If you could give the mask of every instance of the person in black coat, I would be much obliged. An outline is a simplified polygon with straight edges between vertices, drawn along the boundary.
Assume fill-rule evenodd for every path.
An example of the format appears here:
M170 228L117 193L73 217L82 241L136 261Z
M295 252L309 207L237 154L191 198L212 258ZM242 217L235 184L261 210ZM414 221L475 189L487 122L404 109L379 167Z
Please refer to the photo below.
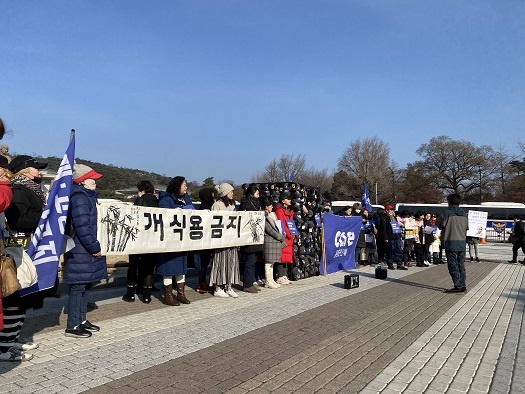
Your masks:
M202 294L206 293L210 293L213 291L213 287L209 285L207 279L206 279L208 267L211 260L212 249L204 249L199 251L200 257L200 269L198 269L198 279L199 283L196 289L197 292ZM215 201L215 187L208 187L200 190L199 193L199 197L201 201L199 209L202 210L211 210L211 207Z
M256 293L260 290L253 285L256 281L255 272L257 259L257 255L263 252L263 244L258 244L243 246L241 250L244 262L243 287L243 291L250 293ZM246 189L244 198L241 200L240 211L260 211L261 209L259 198L259 190L256 185L249 185Z
M129 262L127 274L127 293L121 298L127 302L134 302L137 285L140 280L142 287L143 302L149 304L151 301L151 295L153 283L153 276L156 263L156 254L139 254L129 255ZM153 184L149 180L144 180L137 183L138 195L133 204L137 206L158 207L158 199L155 194L155 189Z
M512 234L515 235L516 240L515 241L512 248L513 256L509 263L517 263L517 259L518 251L521 248L524 254L525 252L525 242L524 238L525 234L525 223L521 219L521 215L514 215L513 220L514 218L514 223L513 230ZM525 259L520 263L525 264Z
M396 264L398 269L405 270L409 269L403 264L403 244L401 230L399 223L396 218L394 208L392 205L386 205L384 213L380 215L380 224L379 228L378 239L381 239L386 248L386 262L389 269L396 269Z

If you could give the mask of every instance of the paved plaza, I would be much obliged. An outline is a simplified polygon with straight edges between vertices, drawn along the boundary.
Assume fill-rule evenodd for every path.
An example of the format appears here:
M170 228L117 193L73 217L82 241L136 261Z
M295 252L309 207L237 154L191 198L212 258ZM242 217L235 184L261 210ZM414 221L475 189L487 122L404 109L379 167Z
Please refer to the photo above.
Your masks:
M187 290L192 305L166 307L156 297L149 306L140 302L126 303L120 300L125 288L119 287L95 289L91 293L100 308L88 314L89 321L101 326L101 330L86 340L64 337L67 297L47 300L43 309L29 313L21 336L41 344L32 361L20 363L0 363L0 393L175 393L414 393L525 393L525 377L517 371L524 370L525 354L521 340L525 300L522 288L525 265L507 263L511 255L511 246L507 244L485 244L479 246L481 263L466 262L468 293L460 294L443 293L452 286L446 265L390 271L386 280L375 279L373 267L365 267L352 271L360 274L360 288L346 290L343 286L345 272L305 279L277 289L263 289L257 295L239 292L239 299L221 299ZM195 277L190 277L188 283L195 288Z

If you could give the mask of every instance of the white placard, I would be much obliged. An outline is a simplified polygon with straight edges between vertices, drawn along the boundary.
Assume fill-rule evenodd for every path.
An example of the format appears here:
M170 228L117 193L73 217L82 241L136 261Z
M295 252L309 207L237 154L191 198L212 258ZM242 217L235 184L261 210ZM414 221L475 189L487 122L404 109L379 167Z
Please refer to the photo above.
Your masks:
M469 228L466 235L468 236L482 238L486 238L486 230L487 224L488 212L469 210L468 213L468 224Z

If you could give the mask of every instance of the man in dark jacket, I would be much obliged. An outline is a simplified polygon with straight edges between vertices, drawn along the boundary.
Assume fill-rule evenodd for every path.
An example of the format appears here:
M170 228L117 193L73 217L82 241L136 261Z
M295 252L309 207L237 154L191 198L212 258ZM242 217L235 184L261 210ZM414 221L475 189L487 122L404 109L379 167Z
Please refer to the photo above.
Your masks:
M517 263L517 259L518 251L521 248L524 254L525 252L525 243L524 239L525 231L525 223L521 219L520 215L514 215L513 220L514 218L514 223L513 230L512 234L516 237L513 246L512 250L513 254L512 260L509 261L509 263ZM520 263L525 264L525 259Z
M459 207L461 199L458 194L450 194L447 198L449 208L445 210L441 216L437 219L436 224L438 228L442 230L441 237L441 241L446 254L449 272L455 287L446 291L448 292L466 292L466 274L465 265L466 235L468 228L468 219L463 209Z
M386 246L386 262L389 269L395 269L394 263L397 265L397 269L405 270L409 269L403 264L403 244L401 228L396 218L394 208L391 204L390 205L385 206L385 213L380 216L379 231L380 235L378 238L382 240Z

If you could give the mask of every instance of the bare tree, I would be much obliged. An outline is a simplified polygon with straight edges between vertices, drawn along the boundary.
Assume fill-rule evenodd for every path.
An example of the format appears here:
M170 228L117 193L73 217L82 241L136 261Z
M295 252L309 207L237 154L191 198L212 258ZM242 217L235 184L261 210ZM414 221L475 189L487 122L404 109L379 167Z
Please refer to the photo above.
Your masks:
M296 157L292 154L284 154L278 159L274 159L266 166L264 171L255 175L251 180L255 182L287 182L291 179L296 182L301 182L300 179L305 175L306 155L300 155Z
M398 180L397 167L395 163L390 161L390 150L387 144L376 136L362 140L360 139L351 142L338 161L338 170L346 172L354 182L362 186L363 182L366 182L370 190L377 185L379 202L393 202L395 194L395 185ZM360 194L360 192L353 191L349 191L350 194Z
M421 145L416 152L421 156L422 160L417 163L427 178L431 179L433 185L447 193L452 192L460 194L466 199L473 196L477 189L481 187L483 183L491 180L496 170L494 151L491 146L476 146L470 142L462 140L454 140L447 136L433 137L429 142Z
M333 182L333 177L329 174L327 169L319 170L315 170L314 168L310 168L305 170L303 175L297 179L298 183L310 186L319 188L321 193L323 193L330 190Z
M492 189L498 198L499 199L504 200L507 193L507 188L509 181L512 176L514 169L511 163L517 159L517 155L511 155L508 151L504 145L500 144L495 147L494 156L494 164L496 168L494 180L494 188Z

